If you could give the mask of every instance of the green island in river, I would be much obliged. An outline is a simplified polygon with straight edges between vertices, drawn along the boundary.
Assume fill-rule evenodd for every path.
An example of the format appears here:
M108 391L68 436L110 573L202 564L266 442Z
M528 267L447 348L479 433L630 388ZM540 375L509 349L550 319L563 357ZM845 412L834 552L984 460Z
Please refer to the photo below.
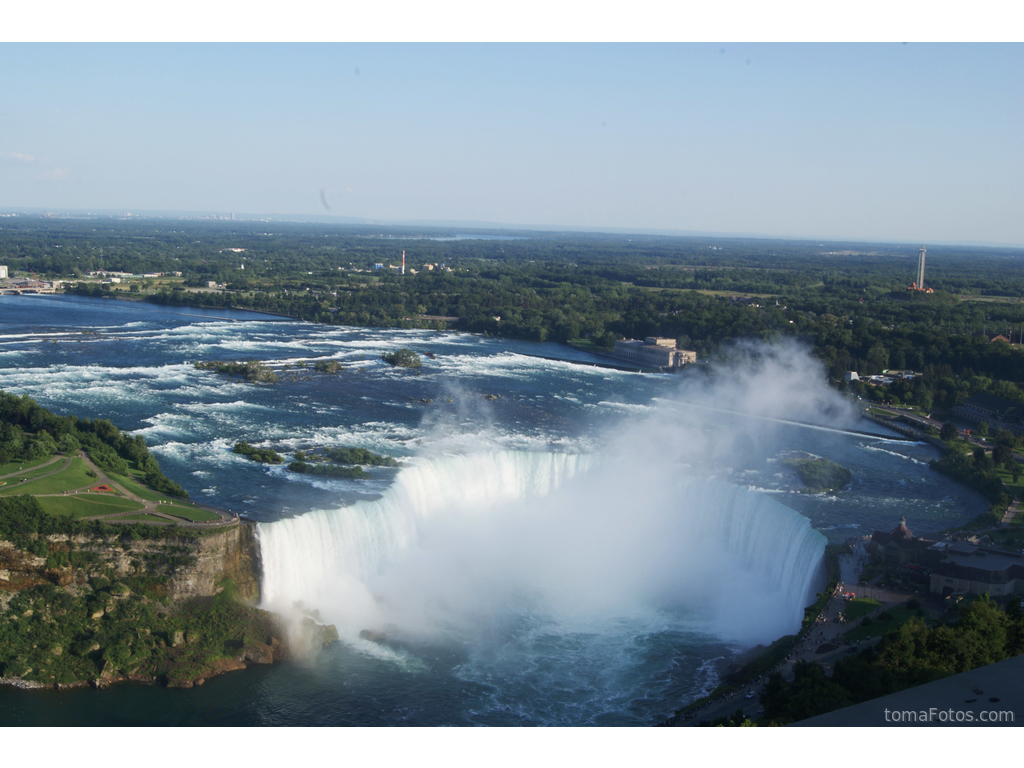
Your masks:
M811 493L829 492L840 490L850 483L852 476L850 470L825 458L816 458L814 459L787 459L784 463L794 468L805 487L805 491Z

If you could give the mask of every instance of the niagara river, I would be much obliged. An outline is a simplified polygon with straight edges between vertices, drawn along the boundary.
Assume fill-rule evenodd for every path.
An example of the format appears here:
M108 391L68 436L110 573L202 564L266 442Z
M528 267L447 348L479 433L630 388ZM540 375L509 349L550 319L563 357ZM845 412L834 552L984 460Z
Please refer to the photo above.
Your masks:
M824 546L892 527L902 515L920 536L963 523L986 509L985 499L929 469L935 448L902 440L860 420L849 402L826 387L816 362L799 346L740 345L728 360L690 375L644 374L584 364L609 361L562 345L499 339L448 331L355 328L302 322L249 312L168 308L144 303L62 296L0 297L0 389L32 398L58 414L103 419L144 438L164 471L196 500L256 520L262 556L262 606L288 615L299 603L339 629L340 641L315 654L270 667L234 672L187 691L137 686L59 692L0 689L0 710L6 725L654 725L711 689L739 653L795 631L821 582ZM239 440L284 454L348 445L398 459L398 467L368 467L369 479L349 480L290 472L284 465L261 465L231 451ZM837 493L805 493L786 458L823 456L851 470L852 484ZM279 376L275 384L255 384L194 366L194 362L260 360ZM392 368L380 356L405 347L423 356L421 369ZM856 435L802 427L785 419L879 433ZM336 373L314 371L313 360L338 361Z

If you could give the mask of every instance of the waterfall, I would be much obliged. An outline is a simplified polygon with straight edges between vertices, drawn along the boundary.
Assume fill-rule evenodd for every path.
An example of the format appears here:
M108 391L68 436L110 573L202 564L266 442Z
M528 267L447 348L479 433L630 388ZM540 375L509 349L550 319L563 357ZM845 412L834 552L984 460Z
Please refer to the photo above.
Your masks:
M297 601L318 609L344 633L389 624L426 631L491 622L507 614L538 615L593 623L649 610L678 609L705 622L712 635L745 644L768 641L798 628L826 542L803 516L766 496L713 479L688 477L673 468L630 465L628 459L549 453L500 451L422 459L404 468L380 499L260 525L265 606L279 610Z

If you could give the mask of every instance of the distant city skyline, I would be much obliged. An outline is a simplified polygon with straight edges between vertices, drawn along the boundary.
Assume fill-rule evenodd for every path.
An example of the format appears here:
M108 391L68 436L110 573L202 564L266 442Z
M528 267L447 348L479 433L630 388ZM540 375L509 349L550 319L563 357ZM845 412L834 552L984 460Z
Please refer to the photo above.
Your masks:
M0 210L217 212L229 214L474 225L870 241L1024 245L1024 147L1019 137L1024 120L1024 46L1017 44L698 44L80 44L0 46L6 93L0 108Z

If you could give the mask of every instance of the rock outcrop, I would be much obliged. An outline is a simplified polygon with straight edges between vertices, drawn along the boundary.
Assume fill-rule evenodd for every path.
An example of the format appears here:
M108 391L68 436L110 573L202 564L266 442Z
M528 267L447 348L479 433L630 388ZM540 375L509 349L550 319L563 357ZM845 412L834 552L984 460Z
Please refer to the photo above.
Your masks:
M94 554L97 564L112 571L118 577L145 574L167 576L167 596L175 602L197 597L213 596L221 590L227 578L234 584L239 598L252 603L259 602L261 573L260 552L254 524L242 522L237 525L211 530L173 540L153 539L126 541L116 537L52 535L46 538L50 552L75 550ZM17 592L34 586L50 583L62 588L84 583L88 575L69 566L47 568L47 560L16 548L10 541L0 541L0 604L5 593Z

